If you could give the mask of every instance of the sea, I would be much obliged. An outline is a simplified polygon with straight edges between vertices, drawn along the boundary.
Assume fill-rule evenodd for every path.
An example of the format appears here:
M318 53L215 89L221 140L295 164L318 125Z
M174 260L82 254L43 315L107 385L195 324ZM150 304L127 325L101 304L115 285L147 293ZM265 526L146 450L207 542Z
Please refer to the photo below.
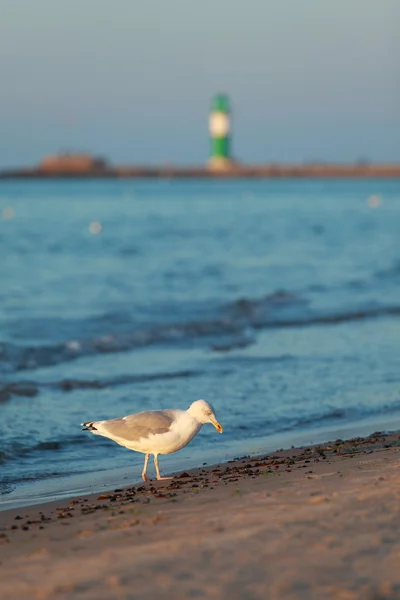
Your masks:
M400 429L400 180L273 179L267 180L2 180L0 186L0 503L2 509L138 483L144 456L81 429L82 421L113 418L149 409L185 408L201 397L212 403L225 432L221 435L209 424L183 451L159 458L163 474L284 448Z

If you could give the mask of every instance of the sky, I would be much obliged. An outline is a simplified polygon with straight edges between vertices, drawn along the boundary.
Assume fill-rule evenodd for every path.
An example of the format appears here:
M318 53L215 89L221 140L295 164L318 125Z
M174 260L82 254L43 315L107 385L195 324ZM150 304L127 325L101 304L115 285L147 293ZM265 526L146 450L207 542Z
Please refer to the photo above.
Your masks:
M36 164L44 155L65 151L88 152L108 158L114 164L203 164L209 153L208 115L212 96L220 91L229 94L232 107L232 148L236 159L249 162L349 161L353 160L400 161L400 0L387 0L167 0L0 0L0 168Z

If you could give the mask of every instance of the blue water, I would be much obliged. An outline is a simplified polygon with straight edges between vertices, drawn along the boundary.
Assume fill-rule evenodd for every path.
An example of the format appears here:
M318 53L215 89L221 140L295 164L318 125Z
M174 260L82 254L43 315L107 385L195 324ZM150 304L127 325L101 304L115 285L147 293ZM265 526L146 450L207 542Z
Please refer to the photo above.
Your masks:
M221 436L208 426L181 453L160 458L164 472L298 443L400 427L400 181L385 180L181 181L0 181L0 490L2 507L137 480L141 470L142 456L80 430L81 421L122 416L139 410L172 407L185 408L196 398L211 400L226 432Z

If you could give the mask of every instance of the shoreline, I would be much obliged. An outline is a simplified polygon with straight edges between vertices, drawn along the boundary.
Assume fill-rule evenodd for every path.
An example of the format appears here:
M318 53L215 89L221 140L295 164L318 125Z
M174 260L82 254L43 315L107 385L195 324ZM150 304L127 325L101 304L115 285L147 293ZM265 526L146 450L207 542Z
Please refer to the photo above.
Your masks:
M350 422L297 431L279 432L260 439L256 438L244 446L243 441L233 443L220 449L219 444L208 449L198 449L195 454L179 453L162 456L162 469L165 475L178 474L184 471L193 472L202 467L217 464L227 464L236 457L245 455L251 458L273 454L277 449L302 448L324 445L335 438L349 439L368 438L374 430L389 434L393 434L393 421L395 414L390 418L374 415L370 415ZM64 477L41 479L17 485L13 490L0 496L0 515L7 510L28 508L53 502L59 502L77 497L87 497L109 491L115 488L142 485L141 475L142 459L140 455L138 462L134 464L129 460L127 465L101 471L81 473Z
M400 514L400 433L374 433L367 437L297 448L234 460L181 473L170 481L152 482L40 505L6 510L0 513L0 566L3 598L127 598L132 585L139 598L177 598L177 586L184 597L195 595L211 598L266 598L372 598L379 593L386 598L399 598L400 574L398 569Z

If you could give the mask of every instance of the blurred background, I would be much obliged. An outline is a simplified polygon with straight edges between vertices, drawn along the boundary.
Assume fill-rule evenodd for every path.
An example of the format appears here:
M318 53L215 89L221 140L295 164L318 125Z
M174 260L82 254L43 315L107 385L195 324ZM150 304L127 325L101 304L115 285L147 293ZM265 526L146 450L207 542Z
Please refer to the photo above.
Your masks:
M245 4L223 0L190 3L180 0L139 2L130 0L116 0L112 4L102 0L36 0L34 4L20 0L2 0L0 7L0 66L1 76L0 167L35 163L44 155L66 149L101 154L118 163L204 163L208 155L208 130L205 126L210 98L219 91L229 93L234 109L235 155L246 162L322 160L349 161L366 158L372 161L400 161L399 114L400 77L399 72L400 40L397 33L400 11L398 0L340 0L323 4L317 0L292 1L250 0Z
M221 437L207 427L182 453L162 458L162 471L166 472L281 447L370 433L400 427L400 179L394 178L318 178L223 179L137 178L0 179L0 507L137 481L143 458L104 439L80 432L81 421L120 416L145 409L185 408L198 397L212 401L225 431ZM396 34L400 5L395 0L280 3L269 1L189 3L175 0L165 3L39 0L34 3L3 0L0 6L0 170L40 164L44 157L66 152L83 156L100 156L117 165L210 165L214 158L251 163L400 163L399 38Z

